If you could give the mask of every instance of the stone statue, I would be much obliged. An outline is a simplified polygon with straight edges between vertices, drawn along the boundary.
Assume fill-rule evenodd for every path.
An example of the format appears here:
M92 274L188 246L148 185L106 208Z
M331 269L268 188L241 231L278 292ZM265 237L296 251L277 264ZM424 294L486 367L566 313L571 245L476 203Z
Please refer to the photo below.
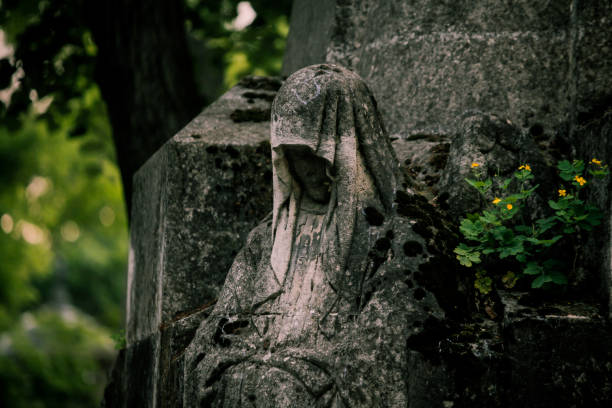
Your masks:
M441 321L446 314L428 287L439 288L443 286L436 277L444 267L441 253L453 251L437 247L445 241L436 236L444 230L427 201L404 189L398 164L372 95L360 76L335 65L315 65L293 73L279 91L272 108L271 142L273 169L273 213L251 232L245 246L236 257L213 311L200 327L186 352L184 406L341 407L407 406L409 341L422 333L425 321Z

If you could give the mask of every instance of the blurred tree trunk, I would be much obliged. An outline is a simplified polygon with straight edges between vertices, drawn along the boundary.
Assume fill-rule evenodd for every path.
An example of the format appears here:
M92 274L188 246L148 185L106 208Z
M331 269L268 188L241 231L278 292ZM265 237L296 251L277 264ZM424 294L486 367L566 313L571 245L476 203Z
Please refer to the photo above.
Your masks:
M113 133L119 167L121 171L125 198L129 217L131 208L132 176L159 147L198 113L202 106L198 96L192 70L193 65L188 51L184 25L183 2L174 0L98 0L89 3L89 24L98 48L96 72L96 78L107 106Z

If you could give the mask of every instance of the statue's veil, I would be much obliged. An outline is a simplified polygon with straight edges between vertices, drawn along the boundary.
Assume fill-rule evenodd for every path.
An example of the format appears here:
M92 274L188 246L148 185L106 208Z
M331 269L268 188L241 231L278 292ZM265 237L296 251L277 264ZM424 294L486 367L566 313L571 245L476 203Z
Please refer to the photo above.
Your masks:
M361 278L357 272L363 270L367 252L367 240L357 238L368 234L365 219L361 213L368 206L376 207L382 214L390 214L396 190L400 182L398 163L369 89L359 76L340 66L324 64L303 68L289 77L278 93L272 107L271 139L273 174L273 217L272 232L274 240L271 258L271 265L276 277L282 284L290 262L301 195L299 183L293 178L283 150L283 146L305 146L327 163L329 175L333 175L331 195L325 221L320 250L327 279L338 292L355 295L359 294Z

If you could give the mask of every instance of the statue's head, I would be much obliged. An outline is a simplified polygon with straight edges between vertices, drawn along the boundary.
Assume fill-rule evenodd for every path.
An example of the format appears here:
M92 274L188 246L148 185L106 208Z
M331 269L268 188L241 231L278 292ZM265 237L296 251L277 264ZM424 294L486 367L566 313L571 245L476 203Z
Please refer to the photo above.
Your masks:
M275 209L288 199L296 181L304 194L319 202L326 202L336 195L339 200L359 201L359 192L369 188L386 210L390 209L398 179L398 165L372 95L364 81L355 73L337 65L321 64L304 68L291 75L278 92L272 107L271 139L274 175Z
M365 83L358 75L340 66L324 64L304 68L291 75L279 90L272 106L271 138L273 173L273 227L274 245L270 263L279 276L283 276L288 266L298 214L306 207L312 208L303 198L322 204L326 209L322 245L325 250L324 260L326 273L340 274L352 262L359 263L368 251L362 247L367 242L368 226L364 215L366 207L376 207L382 214L390 214L399 180L399 166L372 95ZM342 285L348 292L357 292L359 278L354 283L344 278ZM330 275L328 281L340 282L337 278Z

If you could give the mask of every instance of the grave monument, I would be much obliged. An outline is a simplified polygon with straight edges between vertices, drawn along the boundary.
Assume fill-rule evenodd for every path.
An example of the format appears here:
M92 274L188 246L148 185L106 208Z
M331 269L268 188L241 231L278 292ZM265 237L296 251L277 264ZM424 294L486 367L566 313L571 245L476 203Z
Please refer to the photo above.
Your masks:
M561 302L503 289L478 304L471 271L458 265L452 252L458 238L457 218L471 204L460 186L470 161L477 159L504 172L514 172L514 162L529 161L549 181L548 169L561 158L612 161L611 71L612 65L611 4L588 0L492 2L488 1L295 0L283 72L289 79L253 77L243 79L165 144L135 175L127 311L127 347L120 352L103 402L108 407L281 406L535 407L568 406L608 407L612 399L612 290L610 177L589 190L589 199L605 211L603 223L584 243L575 297Z

